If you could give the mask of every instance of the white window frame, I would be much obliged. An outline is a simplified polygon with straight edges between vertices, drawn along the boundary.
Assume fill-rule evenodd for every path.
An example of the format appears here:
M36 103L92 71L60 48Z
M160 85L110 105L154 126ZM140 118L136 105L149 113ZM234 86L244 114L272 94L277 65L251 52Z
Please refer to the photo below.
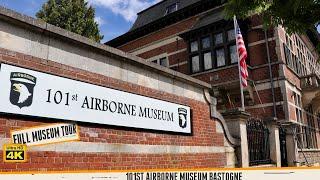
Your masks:
M176 2L166 7L166 10L165 15L167 15L177 11L178 9L178 4L180 3ZM169 8L172 7L174 6L175 6L175 7L174 11L170 12L169 13Z
M157 56L155 56L153 57L148 59L147 61L152 62L150 63L155 63L162 66L161 64L160 65L160 60L164 58L166 59L166 62L167 66L163 66L164 67L169 67L169 62L168 55L165 53ZM157 62L154 62L155 61Z

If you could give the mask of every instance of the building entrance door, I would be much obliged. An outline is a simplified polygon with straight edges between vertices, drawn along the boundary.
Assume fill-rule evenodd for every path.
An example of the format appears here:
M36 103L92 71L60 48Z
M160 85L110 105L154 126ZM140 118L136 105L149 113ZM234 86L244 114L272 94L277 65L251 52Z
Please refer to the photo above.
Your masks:
M286 130L284 128L280 127L279 130L279 136L280 144L281 160L281 166L284 167L288 167L287 153L286 142Z

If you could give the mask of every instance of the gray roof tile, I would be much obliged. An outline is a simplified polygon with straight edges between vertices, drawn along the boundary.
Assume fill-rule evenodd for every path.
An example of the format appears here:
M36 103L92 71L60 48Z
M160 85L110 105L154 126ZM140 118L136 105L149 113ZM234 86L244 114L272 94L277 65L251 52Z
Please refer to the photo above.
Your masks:
M190 30L190 31L198 29L209 25L216 22L223 20L225 20L225 17L223 11L223 6L221 6L216 9L214 9L202 15L199 19Z
M129 31L132 31L139 28L144 26L165 16L166 10L167 7L175 3L179 3L178 8L178 10L182 9L197 2L202 1L200 0L164 0L154 5L149 8L144 10L139 13L138 12L138 16L135 22Z

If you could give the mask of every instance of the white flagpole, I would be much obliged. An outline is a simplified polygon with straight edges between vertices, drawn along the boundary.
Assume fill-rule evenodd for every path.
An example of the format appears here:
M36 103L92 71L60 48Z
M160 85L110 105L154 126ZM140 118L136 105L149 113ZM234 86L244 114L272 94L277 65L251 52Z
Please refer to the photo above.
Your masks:
M241 75L240 60L238 49L237 34L237 29L238 25L237 24L236 17L234 14L234 29L236 41L237 56L238 62L239 78L240 85L241 95L241 107L243 111L245 111L244 100L243 88Z

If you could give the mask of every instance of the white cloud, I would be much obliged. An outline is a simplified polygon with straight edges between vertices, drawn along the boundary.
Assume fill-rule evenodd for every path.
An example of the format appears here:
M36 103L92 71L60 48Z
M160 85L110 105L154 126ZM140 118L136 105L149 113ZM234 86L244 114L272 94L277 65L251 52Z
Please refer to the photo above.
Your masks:
M101 26L105 24L105 22L102 17L98 16L97 15L94 19L95 22L98 23L99 26Z
M91 5L102 6L110 10L115 14L120 15L127 21L132 22L136 19L136 14L142 10L147 8L152 5L162 0L87 0Z

